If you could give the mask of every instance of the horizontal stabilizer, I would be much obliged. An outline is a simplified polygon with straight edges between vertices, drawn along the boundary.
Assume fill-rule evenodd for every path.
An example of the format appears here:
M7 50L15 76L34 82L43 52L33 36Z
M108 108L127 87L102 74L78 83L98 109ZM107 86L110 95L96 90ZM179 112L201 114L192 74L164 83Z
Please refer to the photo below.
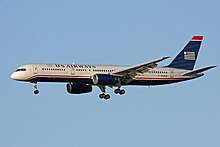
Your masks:
M196 70L188 72L181 74L184 76L189 76L193 75L204 72L205 71L216 67L218 66L210 66Z

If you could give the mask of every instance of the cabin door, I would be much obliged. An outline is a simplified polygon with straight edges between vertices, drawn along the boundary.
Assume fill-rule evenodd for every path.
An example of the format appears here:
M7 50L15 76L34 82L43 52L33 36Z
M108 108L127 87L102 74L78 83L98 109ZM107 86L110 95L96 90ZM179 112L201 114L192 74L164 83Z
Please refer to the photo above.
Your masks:
M174 73L172 69L171 74L171 78L175 77L174 76Z
M37 66L35 65L33 65L33 70L34 74L37 74L38 73Z
M71 75L75 75L75 70L73 66L71 69Z

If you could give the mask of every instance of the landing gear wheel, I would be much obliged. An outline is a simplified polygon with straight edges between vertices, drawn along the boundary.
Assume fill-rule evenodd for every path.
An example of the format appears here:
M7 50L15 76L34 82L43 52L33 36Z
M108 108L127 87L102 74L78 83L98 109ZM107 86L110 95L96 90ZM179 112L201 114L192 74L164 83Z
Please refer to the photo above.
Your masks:
M108 94L106 95L105 96L105 100L106 100L110 99L110 95Z
M103 93L99 95L100 100L101 99L105 98L106 95Z
M120 91L120 95L121 95L125 94L125 90L123 89L121 90Z
M39 90L34 90L34 94L39 94Z
M103 93L99 95L100 100L101 99L105 99L106 100L110 99L110 95L109 94L105 94Z
M114 90L115 95L116 94L120 94L121 95L125 94L125 90L124 89L120 89L118 88Z
M110 95L108 94L104 94L106 93L106 89L105 85L100 85L98 86L100 89L102 93L99 95L100 100L101 99L105 99L106 100L110 99Z
M116 94L119 94L121 90L118 88L114 90L115 95Z

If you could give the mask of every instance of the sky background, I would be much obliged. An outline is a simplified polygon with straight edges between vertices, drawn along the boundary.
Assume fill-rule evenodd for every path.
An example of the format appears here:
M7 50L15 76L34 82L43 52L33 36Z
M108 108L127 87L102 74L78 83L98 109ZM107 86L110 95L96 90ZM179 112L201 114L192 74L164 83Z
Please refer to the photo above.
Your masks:
M99 1L79 0L81 1L67 0L0 0L0 68L1 74L0 79L1 83L0 92L0 147L7 147L126 147L220 147L220 99L219 78L220 72L219 68L208 71L204 77L194 80L171 85L152 87L125 87L126 95L122 96L114 95L112 88L106 91L112 95L111 100L105 101L99 99L100 90L95 86L92 93L81 95L71 95L66 92L65 83L57 84L39 83L40 95L34 95L32 86L28 83L17 82L10 79L10 74L21 65L31 63L74 63L134 65L164 56L174 57L194 35L201 35L205 36L196 65L196 69L209 65L220 65L219 53L220 55L220 30L220 4L219 0L206 1L202 0L187 0L183 1L173 0L154 0L136 1L124 0ZM159 63L160 66L167 65L172 59Z

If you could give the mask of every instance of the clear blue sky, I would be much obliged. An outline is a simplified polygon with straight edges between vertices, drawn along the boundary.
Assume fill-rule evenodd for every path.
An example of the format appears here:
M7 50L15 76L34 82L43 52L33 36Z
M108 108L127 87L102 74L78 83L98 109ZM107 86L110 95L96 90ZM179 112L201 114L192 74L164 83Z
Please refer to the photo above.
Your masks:
M49 84L39 83L40 95L34 96L32 86L28 83L17 82L10 79L10 74L21 65L29 63L83 63L133 65L166 55L174 57L190 39L194 35L201 35L205 36L196 66L198 68L208 65L220 65L219 57L220 53L220 28L220 2L216 0L211 1L191 0L180 1L172 0L133 1L123 0L99 1L79 0L81 1L67 0L0 0L0 57L1 64L0 68L1 74L0 79L1 83L0 96L0 147L117 147L220 147L220 113L219 68L208 71L204 77L190 81L172 85L152 87L125 87L127 93L123 96L114 95L112 89L107 90L113 97L108 101L103 101L98 98L100 91L96 86L92 93L83 95L70 95L66 92L65 84ZM160 62L160 66L168 64L171 60Z

